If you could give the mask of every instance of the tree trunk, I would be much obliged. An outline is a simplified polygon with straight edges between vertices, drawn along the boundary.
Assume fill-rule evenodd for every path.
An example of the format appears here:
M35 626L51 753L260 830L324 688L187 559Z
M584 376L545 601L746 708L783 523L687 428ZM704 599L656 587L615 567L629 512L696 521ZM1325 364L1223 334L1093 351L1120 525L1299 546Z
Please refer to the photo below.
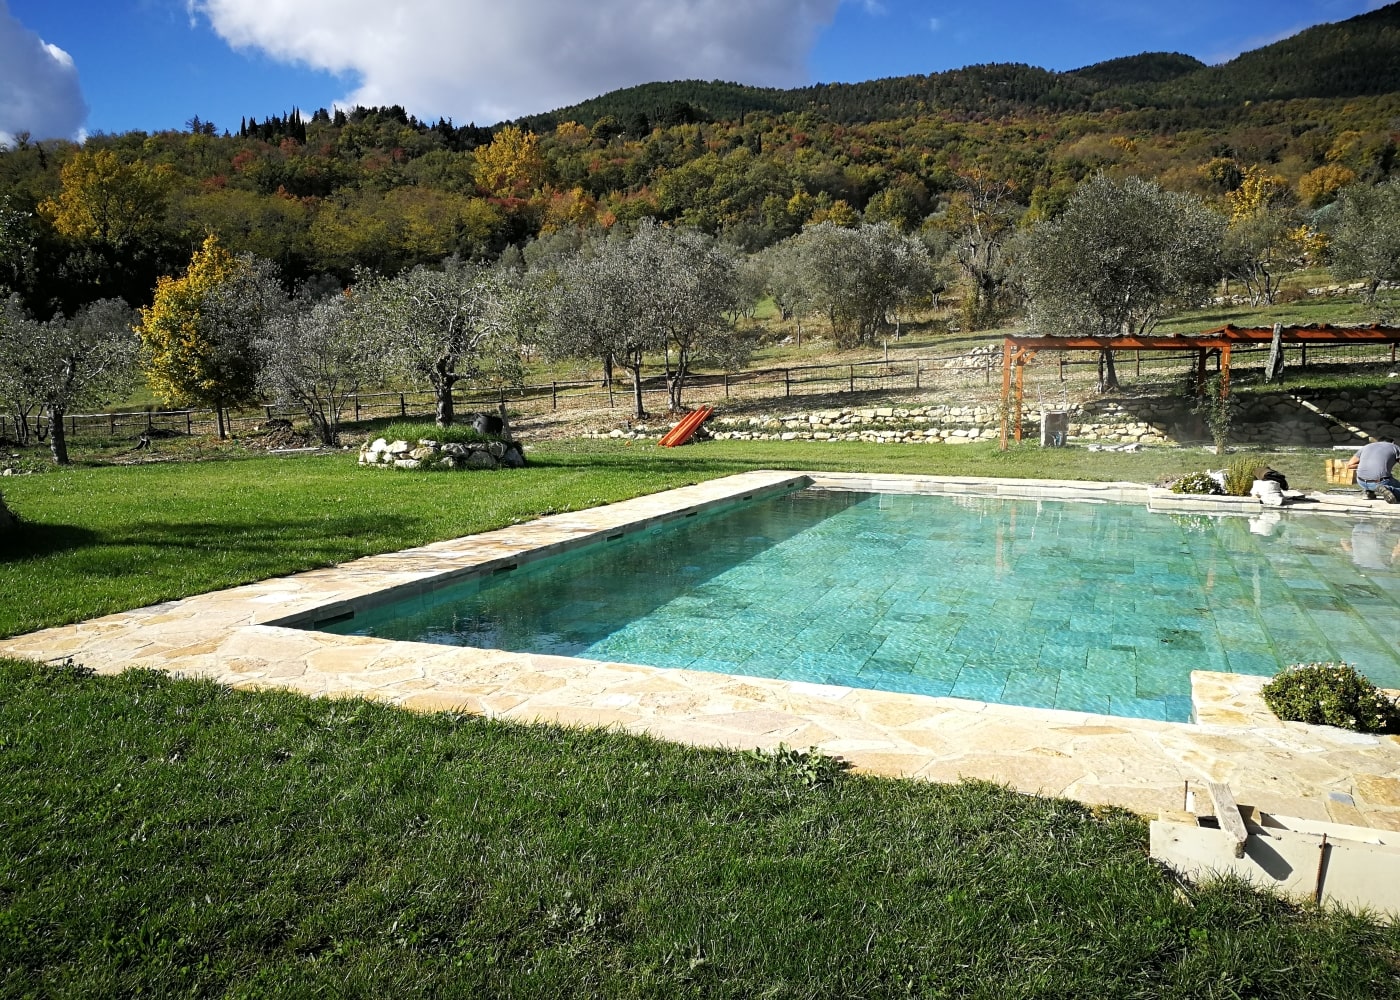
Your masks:
M50 444L52 456L56 464L63 465L70 464L66 440L66 431L64 423L65 412L61 410L50 410L51 433Z
M438 427L447 427L453 424L455 417L453 395L452 391L453 385L450 381L435 388L436 403L435 412L435 422Z
M333 446L337 443L336 439L338 435L338 424L333 426L332 421L323 408L307 407L307 414L322 443L327 446Z
M613 382L614 357L610 354L606 354L603 359L603 367L604 373L603 384L604 388L610 387Z
M1120 391L1120 385L1117 377L1115 360L1111 351L1101 351L1099 360L1098 392L1113 392Z
M682 408L682 391L688 368L688 362L683 359L679 359L676 368L668 384L668 391L670 403L671 412L680 412Z
M224 409L222 404L216 402L214 407L216 417L218 438L221 442L226 439L226 429Z
M635 366L625 365L631 377L634 397L634 419L640 420L645 419L647 415L644 409L640 364Z
M435 395L435 422L438 427L447 427L453 424L455 417L453 389L458 378L453 372L453 359L449 356L440 356L434 363L429 373L429 380Z

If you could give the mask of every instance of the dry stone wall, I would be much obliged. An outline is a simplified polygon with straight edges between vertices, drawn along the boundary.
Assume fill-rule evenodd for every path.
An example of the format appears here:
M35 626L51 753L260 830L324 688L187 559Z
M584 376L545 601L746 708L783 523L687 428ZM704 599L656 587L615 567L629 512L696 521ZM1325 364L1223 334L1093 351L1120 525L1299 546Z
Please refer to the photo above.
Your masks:
M415 445L401 439L390 443L382 437L362 445L359 456L359 465L401 469L442 468L453 470L495 469L500 467L519 468L526 464L521 444L511 441L496 441L461 443L435 441L421 438Z
M716 415L705 427L718 440L793 440L960 444L1000 439L1000 417L996 406L929 405L910 407L868 407L738 416ZM1316 390L1239 394L1234 397L1230 440L1241 444L1323 446L1362 442L1364 434L1400 438L1400 389L1399 385L1372 390ZM1211 438L1200 415L1194 412L1194 400L1178 397L1121 397L1107 396L1068 406L1068 443L1163 445L1205 443ZM670 425L656 422L598 433L593 436L636 439L660 437ZM1041 410L1028 407L1021 422L1023 439L1038 440Z

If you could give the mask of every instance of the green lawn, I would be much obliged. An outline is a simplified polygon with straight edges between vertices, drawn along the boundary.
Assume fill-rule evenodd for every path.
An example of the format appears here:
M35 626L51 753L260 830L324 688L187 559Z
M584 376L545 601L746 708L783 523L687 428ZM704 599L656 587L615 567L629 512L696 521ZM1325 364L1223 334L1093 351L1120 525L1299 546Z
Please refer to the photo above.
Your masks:
M0 997L985 997L1400 997L1400 931L1347 915L1290 906L1232 884L1184 885L1148 860L1145 820L975 783L941 785L851 776L823 757L704 751L615 733L520 725L273 692L238 692L142 671L109 677L0 659ZM0 634L10 634L760 467L1148 480L1221 462L1197 449L1111 454L1061 449L713 441L673 451L601 440L541 446L527 470L431 475L357 469L349 455L76 468L3 480L6 498L26 522L0 553ZM1260 456L1304 481L1320 453Z
M855 777L814 758L698 750L614 733L507 724L470 716L420 715L372 704L240 691L138 671L110 679L0 660L0 997L698 997L767 998L868 997L1227 997L1370 998L1400 996L1400 929L1289 906L1230 884L1183 886L1146 858L1144 820L974 783L947 785Z
M10 635L508 525L554 511L581 509L733 473L763 468L1039 477L1156 482L1169 475L1223 465L1224 460L1198 449L1156 449L1135 454L1093 453L1077 448L1047 450L1027 444L1003 454L990 444L955 446L804 442L708 442L673 450L609 440L546 444L532 452L528 469L468 474L409 474L357 468L351 454L72 468L4 479L5 501L26 521L17 538L4 540L0 563L0 635ZM1321 452L1260 453L1260 458L1287 472L1291 485L1321 486Z

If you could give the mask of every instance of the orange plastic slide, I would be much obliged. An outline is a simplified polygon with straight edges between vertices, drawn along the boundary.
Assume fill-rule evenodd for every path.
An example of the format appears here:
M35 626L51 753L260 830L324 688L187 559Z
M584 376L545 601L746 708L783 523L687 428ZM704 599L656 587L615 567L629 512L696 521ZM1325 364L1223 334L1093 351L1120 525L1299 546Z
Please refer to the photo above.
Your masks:
M664 447L672 447L685 444L699 428L714 412L712 407L703 406L683 417L679 423L659 439L658 445Z

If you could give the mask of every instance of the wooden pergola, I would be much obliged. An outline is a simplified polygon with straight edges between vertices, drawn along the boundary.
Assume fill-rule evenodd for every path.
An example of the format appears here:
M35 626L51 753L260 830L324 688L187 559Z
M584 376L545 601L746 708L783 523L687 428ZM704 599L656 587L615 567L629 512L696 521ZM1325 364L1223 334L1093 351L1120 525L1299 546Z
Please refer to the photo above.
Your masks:
M1223 399L1229 395L1231 349L1238 345L1252 346L1262 344L1313 344L1378 343L1400 344L1400 327L1376 325L1339 327L1323 325L1240 328L1228 325L1198 334L1178 334L1143 336L1119 335L1106 337L1008 336L1004 340L1001 406L1001 448L1005 450L1011 437L1020 443L1023 402L1024 365L1040 351L1193 351L1198 353L1197 371L1200 384L1204 386L1208 356L1218 351L1220 359L1220 394Z

